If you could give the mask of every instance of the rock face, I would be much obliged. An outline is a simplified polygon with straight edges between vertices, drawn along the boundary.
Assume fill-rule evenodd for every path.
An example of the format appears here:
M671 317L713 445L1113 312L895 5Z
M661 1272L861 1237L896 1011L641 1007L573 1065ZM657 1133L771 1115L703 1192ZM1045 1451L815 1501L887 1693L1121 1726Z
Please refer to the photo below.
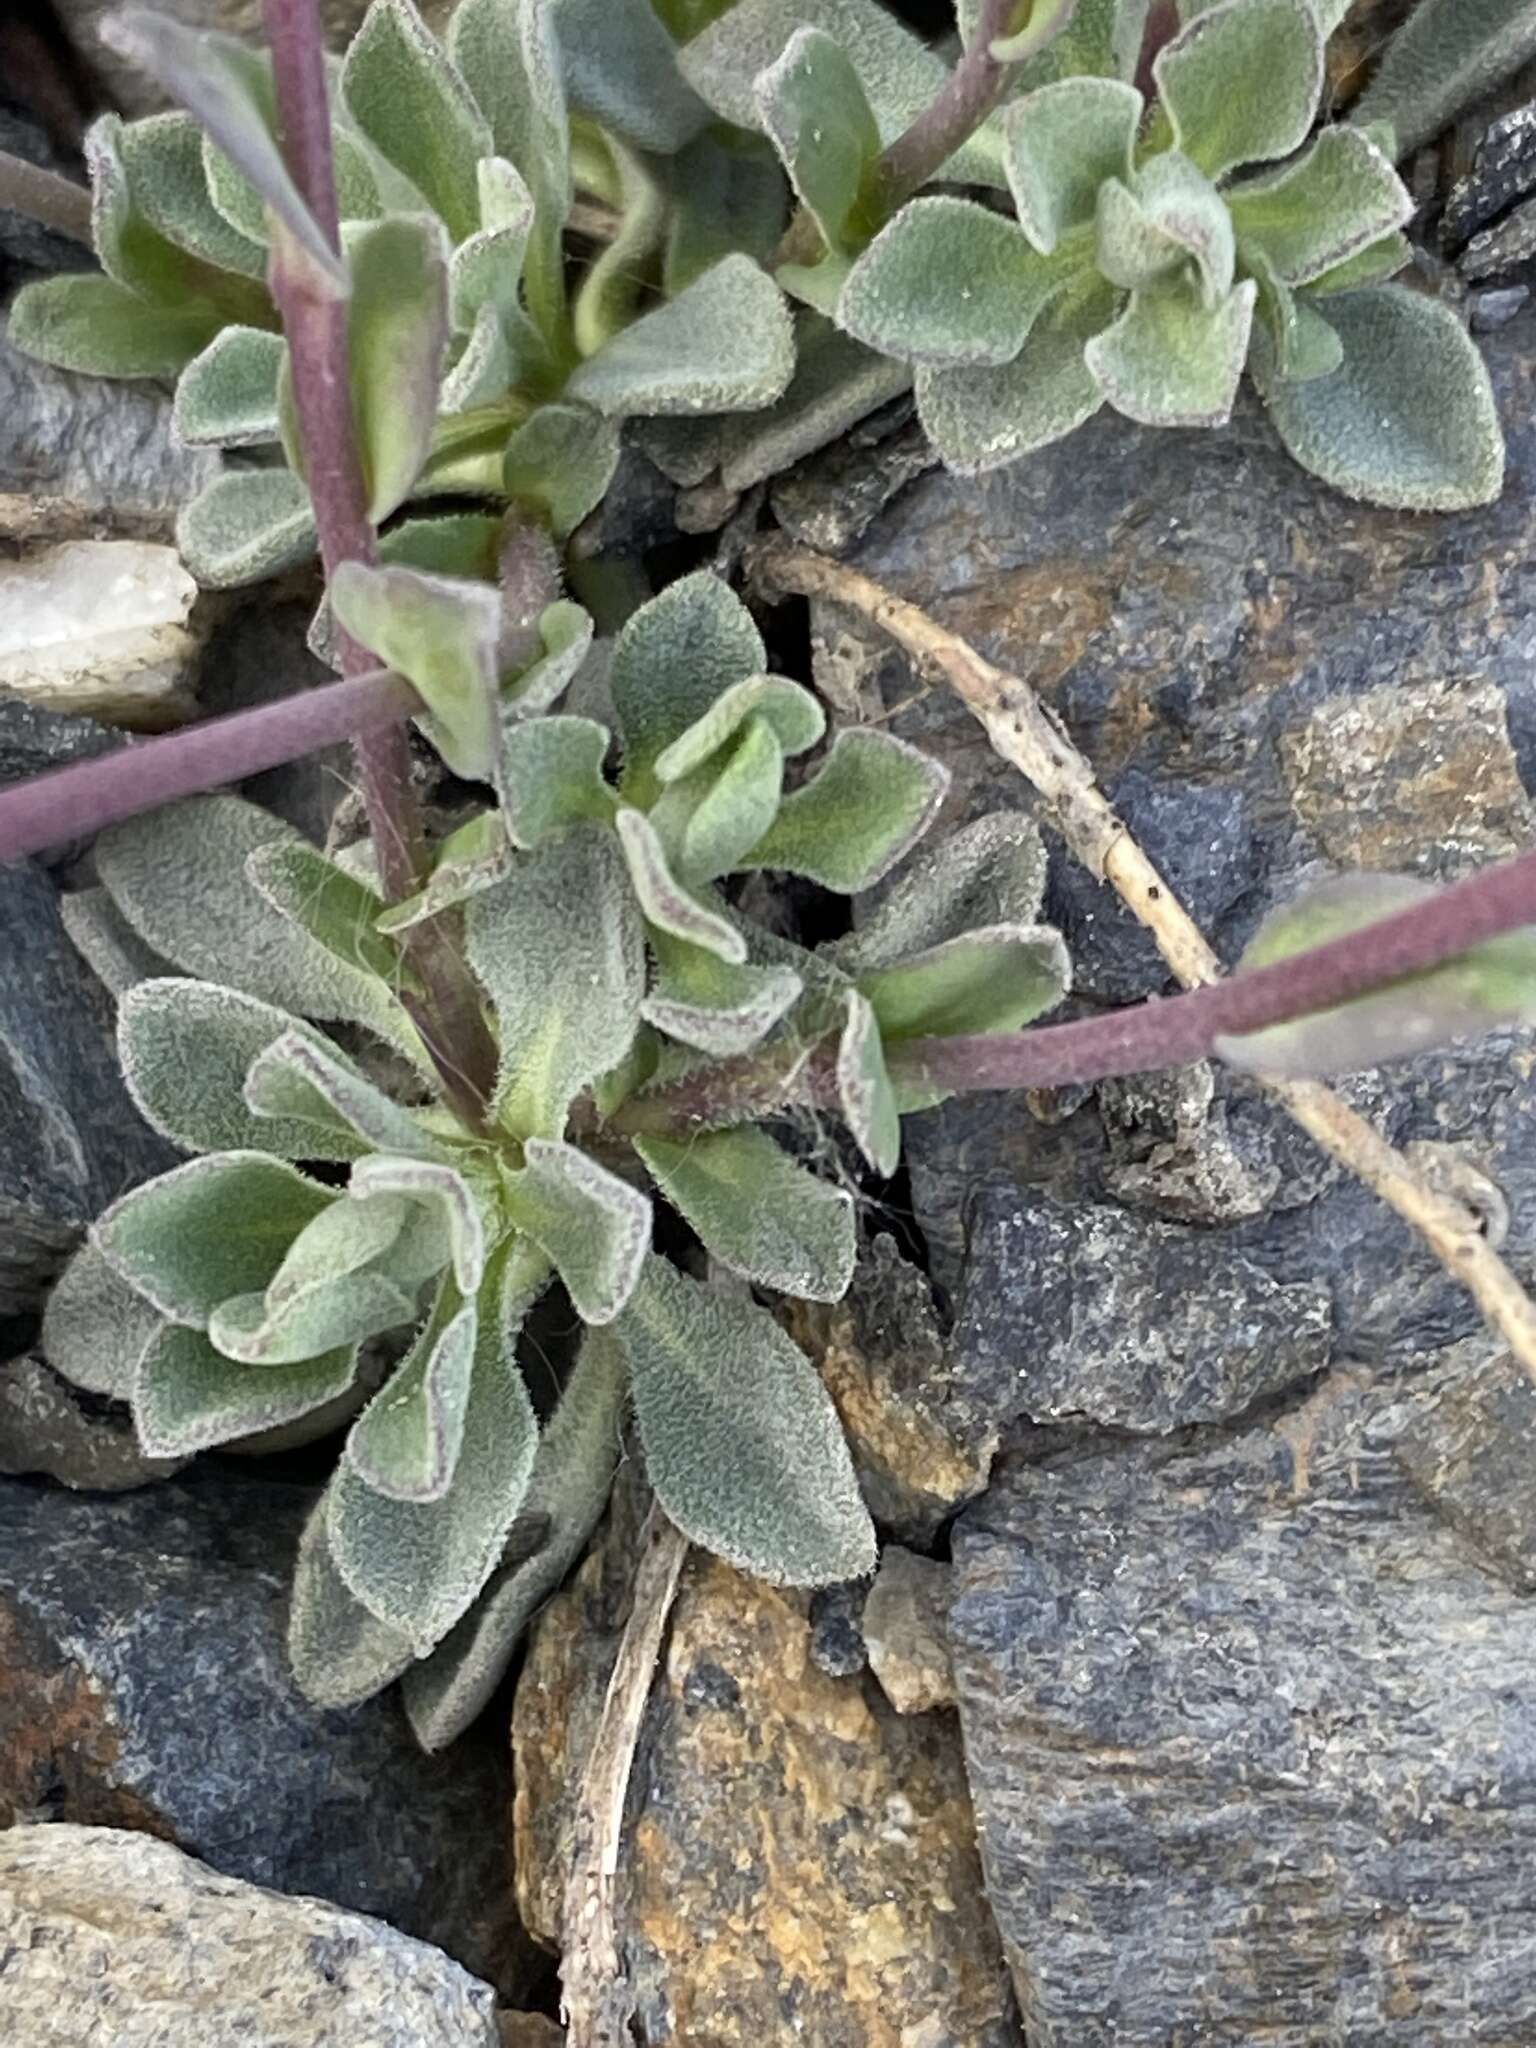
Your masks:
M1488 1572L1402 1469L1404 1436L1433 1425L1434 1387L1362 1369L1334 1372L1316 1392L1245 1431L1202 1431L1172 1443L1117 1443L1089 1435L1006 1465L958 1526L950 1632L990 1894L1013 1963L1031 2048L1155 2048L1185 2040L1223 2048L1333 2041L1407 2048L1474 2041L1511 2048L1536 2036L1536 1744L1527 1680L1536 1651L1536 1607Z
M171 546L137 541L74 541L30 551L12 562L0 562L0 689L45 707L101 718L130 729L155 730L184 721L194 709L193 692L201 635L189 623L198 588Z
M437 1951L373 1920L306 1898L290 1898L220 1876L181 1852L146 1836L100 1828L52 1826L15 1829L0 1836L0 1940L7 1965L0 1973L0 2026L8 2039L31 2048L79 2048L97 2042L119 2048L326 2048L499 2048L494 1992Z
M23 1355L0 1365L0 1475L42 1474L74 1489L115 1492L169 1476L187 1461L147 1458L139 1448L131 1420L125 1408L72 1386L38 1358Z
M505 1818L511 1794L500 1743L493 1731L475 1732L438 1758L420 1754L392 1693L347 1713L315 1711L294 1690L283 1648L284 1603L297 1535L313 1491L204 1460L194 1471L141 1492L87 1497L20 1480L0 1481L0 1823L41 1819L139 1828L172 1840L229 1878L325 1897L339 1907L374 1914L442 1948L517 1999L529 1955L513 1909Z
M1016 2048L1017 2028L977 1869L973 1822L952 1715L897 1718L868 1677L830 1678L813 1662L807 1598L763 1586L694 1551L685 1572L637 1753L620 1884L619 1929L637 2005L633 2028L646 2048L711 2048L788 2040L818 2048ZM579 1770L601 1701L613 1645L600 1551L547 1610L536 1631L515 1707L521 1896L532 1927L554 1940L566 1853L561 1796Z

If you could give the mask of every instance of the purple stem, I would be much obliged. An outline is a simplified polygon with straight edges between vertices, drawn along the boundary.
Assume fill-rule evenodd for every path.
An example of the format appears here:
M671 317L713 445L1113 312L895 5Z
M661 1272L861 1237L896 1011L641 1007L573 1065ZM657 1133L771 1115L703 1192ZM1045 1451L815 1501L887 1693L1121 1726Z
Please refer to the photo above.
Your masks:
M421 706L413 688L391 672L377 670L295 695L54 769L0 792L0 861L9 861L92 834L121 819L195 793L244 778L335 743L398 725Z
M956 67L933 100L884 151L877 166L876 187L880 216L885 220L935 175L990 114L1001 95L1011 66L992 57L991 44L1009 33L1020 0L984 0L974 35Z

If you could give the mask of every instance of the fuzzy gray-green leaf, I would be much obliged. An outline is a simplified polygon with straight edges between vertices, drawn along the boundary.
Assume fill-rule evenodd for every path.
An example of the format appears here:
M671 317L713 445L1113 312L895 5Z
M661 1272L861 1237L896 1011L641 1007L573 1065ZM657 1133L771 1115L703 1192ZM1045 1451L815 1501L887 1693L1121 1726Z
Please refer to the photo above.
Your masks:
M611 480L619 458L619 434L614 424L586 405L562 404L543 405L508 438L503 460L503 480L507 496L545 520L557 538L566 538L601 500Z
M1512 75L1536 50L1536 6L1529 0L1424 0L1390 42L1353 115L1361 122L1388 121L1394 130L1400 160L1433 137L1458 112L1472 104L1501 79Z
M417 1119L357 1071L337 1049L298 1029L289 1029L270 1043L249 1062L243 1094L245 1103L258 1120L276 1119L280 1124L317 1123L350 1149L341 1155L349 1158L364 1147L418 1156L433 1156L438 1148Z
M592 1326L611 1322L631 1297L650 1244L652 1206L644 1195L577 1149L562 1142L530 1138L526 1145L524 1170L506 1177L506 1203L515 1224L543 1249L559 1273L582 1320Z
M42 1318L41 1347L47 1362L66 1379L90 1392L126 1401L130 1396L138 1360L163 1323L161 1316L116 1270L89 1239L75 1253L51 1288Z
M570 1103L594 1078L622 1061L637 1030L645 979L642 929L618 848L604 828L586 827L518 859L506 879L472 898L465 911L467 948L471 965L495 1007L502 1060L495 1107L500 1120L518 1135L561 1136Z
M1227 195L1233 226L1243 248L1257 244L1286 283L1295 285L1318 277L1402 227L1413 213L1413 200L1384 153L1358 128L1342 125L1323 130L1304 157L1277 173L1241 185Z
M941 194L917 199L899 211L853 265L836 306L838 325L878 352L920 365L1003 364L1017 355L1037 317L1064 284L1064 272L1034 249L1017 224L975 202Z
M468 1297L480 1290L489 1250L481 1211L464 1176L446 1162L424 1159L416 1152L397 1157L379 1152L364 1159L354 1168L349 1185L354 1196L391 1199L402 1196L439 1214L445 1220L455 1282L461 1294Z
M678 71L676 49L651 0L553 0L553 23L560 47L567 90L575 107L640 149L670 155L683 147L709 118L709 112Z
M263 244L230 225L210 199L203 163L202 130L191 114L172 111L124 124L120 137L121 158L136 207L157 231L186 252L219 269L257 280L265 280L267 255Z
M617 638L609 681L624 749L623 790L640 807L648 807L658 792L657 762L667 749L684 736L734 685L761 677L767 666L766 649L747 610L721 579L704 569L678 580L632 615Z
M611 739L606 727L586 718L553 715L527 720L512 728L503 740L501 776L507 832L517 847L531 850L578 823L611 821L615 800L601 772Z
M910 957L860 973L857 984L872 1006L885 1043L892 1044L908 1037L1015 1031L1061 1000L1070 984L1070 962L1060 934L1048 927L997 925L964 932Z
M1005 162L1020 227L1041 255L1052 254L1065 235L1093 224L1098 192L1107 179L1129 180L1142 101L1136 89L1114 78L1071 77L1039 89L1011 105L1004 116Z
M345 1460L372 1489L392 1499L427 1502L441 1499L451 1482L461 1445L476 1346L477 1314L475 1299L464 1300L455 1287L445 1285L431 1314L396 1371L375 1396L348 1434Z
M1102 408L1105 396L1085 361L1085 343L1113 318L1116 301L1106 286L1081 296L1073 294L1055 302L1036 324L1018 357L1007 365L969 369L920 369L916 381L917 411L924 427L946 467L961 475L978 474L1007 463L1064 437Z
M359 129L390 163L412 180L447 226L454 241L462 240L479 228L476 164L493 149L490 131L466 85L407 0L373 0L348 49L341 76L341 95Z
M657 831L646 814L628 807L619 809L614 821L636 898L648 923L728 962L740 962L746 958L745 943L734 924L678 879Z
M228 1357L262 1369L313 1359L337 1347L353 1345L413 1321L416 1310L414 1297L377 1272L365 1270L315 1280L285 1293L279 1301L264 1291L233 1295L219 1303L210 1316L208 1331L213 1346Z
M838 1049L836 1074L839 1102L845 1120L861 1152L875 1171L888 1178L895 1172L900 1156L900 1121L895 1093L887 1070L878 1022L868 1000L856 990L850 990Z
M258 329L232 326L221 329L207 347L183 370L177 384L172 423L177 439L187 446L242 446L275 441L278 436L278 383L286 348L281 336Z
M1108 179L1099 193L1096 224L1096 265L1101 275L1117 286L1133 289L1192 269L1199 280L1201 301L1207 309L1219 306L1233 286L1235 253L1232 221L1225 201L1201 171L1177 151L1156 154L1130 184Z
M746 1279L793 1296L822 1301L840 1300L852 1276L858 1233L849 1192L821 1180L794 1161L764 1131L746 1129L699 1133L683 1141L636 1138L634 1146L669 1202L683 1215L714 1259Z
M885 966L983 926L1034 924L1038 916L1045 890L1046 856L1037 825L1023 812L996 812L971 822L916 858L853 932L832 948L832 957L849 973Z
M132 1396L135 1422L141 1448L150 1456L183 1456L290 1423L339 1399L353 1383L357 1358L355 1345L282 1366L248 1366L235 1363L215 1349L201 1330L168 1326L149 1344L138 1364Z
M203 586L214 589L235 588L266 579L311 558L317 541L308 493L303 481L287 469L229 470L211 481L178 515L175 537L186 566Z
M812 1365L767 1313L753 1303L704 1288L654 1256L617 1330L630 1362L636 1414L650 1478L660 1504L685 1535L733 1565L777 1583L818 1586L860 1576L874 1567L875 1540L835 1410Z
M870 886L893 867L930 826L949 785L948 773L939 762L891 735L860 726L840 730L823 765L812 779L786 797L771 828L740 863L743 867L784 870L807 877L843 894Z
M144 942L118 909L105 887L96 886L64 892L58 899L60 916L72 944L113 996L120 996L142 981L169 973L169 964Z
M7 333L10 343L23 353L61 369L116 378L174 378L210 341L221 323L211 308L200 304L155 305L109 277L85 273L43 279L24 286L11 305Z
M1213 179L1240 165L1275 160L1300 147L1310 129L1323 84L1322 36L1308 0L1230 0L1197 16L1157 54L1153 68L1164 108L1172 122L1175 145Z
M382 898L354 873L329 860L303 839L275 839L257 847L247 860L246 871L255 889L280 913L345 966L383 981L389 988L401 987L408 975L399 947L376 932L375 923L387 908Z
M165 1317L200 1328L225 1298L267 1286L295 1235L334 1200L333 1194L282 1162L257 1152L229 1152L192 1160L119 1198L95 1224L94 1241L113 1268Z
M803 312L796 322L796 370L783 396L761 412L731 416L720 422L720 479L727 490L744 491L840 437L846 430L907 389L912 381L909 367L863 346L822 316Z
M1343 365L1331 375L1273 385L1265 394L1274 426L1295 460L1347 495L1390 506L1445 511L1487 503L1498 497L1504 474L1503 438L1489 380L1479 352L1450 308L1406 288L1386 286L1328 297L1326 318L1343 343Z
M761 676L728 686L698 719L664 748L655 761L655 774L662 784L674 783L693 773L736 736L750 720L760 718L770 726L784 755L801 754L817 743L825 731L825 716L815 697L801 685L783 677Z
M745 254L724 257L675 298L642 315L581 365L568 381L567 392L609 418L749 410L771 404L787 387L795 364L790 307L772 278Z
M377 1620L349 1593L332 1560L325 1528L326 1514L323 1502L310 1517L300 1538L291 1597L287 1639L288 1656L299 1690L318 1707L333 1709L353 1706L384 1689L415 1660L410 1640Z
M753 85L763 127L772 140L800 199L815 220L829 249L845 247L850 222L881 147L879 130L855 68L844 48L821 30L807 28L794 33L777 62L760 74Z
M1238 283L1219 306L1210 309L1192 288L1178 279L1149 285L1136 292L1118 321L1085 344L1085 361L1112 406L1130 419L1156 426L1218 426L1228 420L1246 359L1257 287L1251 279Z
M448 335L446 253L439 224L425 216L388 216L358 227L348 242L352 290L348 322L348 347L353 415L369 498L369 517L376 525L405 502L430 452Z
M330 600L337 619L350 635L411 682L430 710L433 741L455 773L470 779L488 780L494 772L500 737L497 660L502 621L499 596L491 586L435 576L403 566L375 568L351 561L340 564L330 582Z
M731 872L770 827L779 805L783 781L784 751L769 717L753 715L726 746L681 780L669 783L649 816L663 843L672 850L677 877L689 887L705 884Z
M726 962L699 948L655 934L653 940L659 972L641 1010L646 1022L678 1041L723 1058L742 1053L754 1047L797 1001L804 987L801 977L790 968Z

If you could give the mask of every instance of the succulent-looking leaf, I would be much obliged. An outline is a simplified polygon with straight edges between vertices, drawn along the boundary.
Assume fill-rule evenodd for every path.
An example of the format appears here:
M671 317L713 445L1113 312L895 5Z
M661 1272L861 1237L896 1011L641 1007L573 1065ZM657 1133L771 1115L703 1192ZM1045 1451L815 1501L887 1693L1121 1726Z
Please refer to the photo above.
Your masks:
M314 554L316 539L308 492L302 479L287 469L227 470L203 488L179 513L176 528L177 544L187 568L205 588L234 588L266 579L307 560Z
M209 1341L226 1357L261 1368L297 1363L342 1346L355 1346L371 1337L414 1321L416 1300L377 1271L363 1271L313 1279L308 1286L292 1288L278 1302L262 1291L230 1296L213 1310L208 1325Z
M850 973L887 965L983 926L1035 924L1044 896L1047 860L1038 828L1025 812L995 812L967 824L914 861L852 933L829 949L839 966Z
M618 848L608 830L589 826L519 858L505 880L472 898L465 911L469 961L495 1007L502 1061L495 1104L497 1118L518 1136L561 1136L570 1103L583 1088L625 1058L637 1030L644 985L644 936Z
M897 213L854 264L837 302L838 325L879 352L921 365L1002 364L1017 356L1035 320L1065 283L1067 272L1034 249L1017 224L975 202L942 195L916 199Z
M1411 153L1500 80L1514 73L1536 50L1536 7L1528 0L1424 0L1391 41L1354 113L1360 122L1388 121L1395 131L1399 161Z
M196 120L186 112L172 111L124 124L119 133L121 160L135 208L168 241L209 266L260 281L266 274L265 235L257 241L229 224L211 201L203 166L202 133Z
M476 1346L477 1310L475 1299L464 1300L457 1288L444 1282L430 1316L397 1369L365 1409L348 1435L345 1461L375 1491L392 1499L424 1502L440 1500L450 1485L461 1445Z
M297 1232L265 1290L270 1304L276 1306L328 1279L377 1267L398 1242L407 1219L407 1204L399 1198L370 1202L339 1198L332 1201ZM392 1257L388 1271L393 1278L397 1270Z
M820 29L798 29L778 60L754 81L761 125L774 143L797 194L815 220L829 249L851 246L858 232L853 222L866 179L881 152L880 134L855 68L843 48Z
M526 720L508 731L503 739L501 779L507 833L518 848L532 849L580 822L610 823L616 802L601 772L611 739L606 727L586 718L554 715Z
M652 1217L649 1199L588 1156L563 1142L530 1138L525 1147L525 1168L505 1178L505 1203L515 1225L543 1249L559 1273L582 1320L592 1326L613 1322L632 1294L650 1244Z
M738 865L758 869L781 869L807 877L843 894L870 886L897 863L930 826L949 786L949 772L937 761L891 735L860 726L840 730L822 767L812 779L785 798L771 827Z
M378 920L378 930L387 935L398 934L465 901L500 881L510 872L514 857L499 810L486 810L446 837L436 849L436 858L425 887L411 897L391 906Z
M313 1018L364 1023L376 1027L391 999L374 977L342 962L270 904L249 880L245 865L258 850L272 846L305 847L302 836L272 814L229 794L194 796L109 827L97 838L95 858L99 876L133 926L155 950L184 971Z
M140 1359L131 1396L140 1448L149 1456L186 1456L218 1444L290 1423L338 1399L353 1384L358 1354L355 1345L289 1364L253 1366L236 1364L218 1351L200 1330L167 1325L150 1343Z
M656 777L662 784L674 783L693 773L736 737L749 720L762 719L771 727L785 755L804 753L823 736L826 718L813 694L799 684L783 677L759 676L725 688L707 710L659 753L654 764Z
M523 1317L545 1282L548 1266L532 1247L516 1246L494 1262L476 1302L477 1341L459 1454L447 1492L434 1502L392 1500L376 1491L345 1461L339 1468L326 1497L327 1535L335 1566L349 1592L380 1620L409 1639L417 1655L425 1655L469 1607L492 1572L525 1493L537 1445L537 1421L515 1361L516 1338Z
M566 538L601 501L619 460L618 428L585 405L553 404L540 407L507 441L503 466L504 487L509 498L547 521L556 538Z
M686 84L678 71L674 43L649 0L556 0L552 12L567 88L575 106L640 149L670 155L685 145L709 117L708 110Z
M771 721L765 716L750 717L728 746L684 777L668 784L649 817L663 844L671 849L676 874L685 885L696 888L732 871L769 828L778 809L783 781L784 752Z
M1243 1071L1294 1076L1323 1076L1372 1067L1536 1017L1536 927L1526 927L1482 944L1423 973L1404 977L1374 992L1258 1032L1217 1039L1216 1051ZM1360 872L1321 884L1268 915L1245 950L1237 972L1267 966L1431 900L1440 892L1436 884L1409 877Z
M608 417L743 410L769 405L787 388L795 364L790 309L776 284L750 257L728 255L690 284L678 297L642 315L572 373L567 393Z
M1504 471L1504 446L1494 399L1481 355L1450 308L1403 287L1384 286L1328 297L1327 319L1343 343L1343 365L1331 375L1275 385L1264 393L1272 421L1290 453L1306 468L1351 497L1411 509L1453 510L1490 502L1500 494Z
M1228 420L1246 358L1257 288L1252 280L1243 280L1215 310L1206 307L1196 293L1178 281L1149 285L1134 293L1120 320L1085 344L1085 360L1111 405L1128 417L1146 424L1164 426L1217 426Z
M629 1359L638 1426L657 1499L683 1533L735 1566L778 1583L817 1585L858 1577L874 1567L875 1540L834 1408L812 1365L767 1313L753 1303L704 1288L654 1256L617 1331Z
M1313 306L1280 278L1264 252L1252 243L1243 249L1243 262L1257 286L1256 310L1257 322L1251 347L1250 370L1259 389L1268 389L1276 380L1301 379L1332 374L1342 363L1343 350L1337 332Z
M352 293L348 316L348 350L353 414L369 497L369 518L379 524L403 503L416 482L431 447L448 333L446 255L438 222L419 216L390 216L361 226L348 238ZM375 10L389 0L374 0Z
M356 126L393 166L410 178L445 223L455 243L464 240L480 226L476 165L493 150L490 131L464 82L407 0L373 0L348 48L341 74L341 95Z
M1299 147L1309 132L1323 85L1322 36L1307 0L1230 0L1197 16L1157 54L1153 68L1163 106L1172 122L1174 144L1214 180L1239 165L1280 159Z
M453 1166L413 1154L400 1157L379 1153L365 1158L355 1166L349 1183L351 1194L365 1199L405 1197L412 1203L426 1206L445 1218L455 1283L460 1294L468 1299L477 1293L483 1279L489 1252L483 1219L468 1183Z
M123 1400L129 1399L139 1358L162 1326L162 1319L148 1301L118 1273L95 1244L87 1240L75 1253L51 1289L43 1314L41 1346L48 1363L66 1379L90 1392Z
M336 1198L285 1163L256 1152L231 1152L195 1159L131 1191L109 1207L94 1226L94 1242L113 1269L165 1317L200 1328L225 1298L267 1285L296 1234Z
M406 566L436 575L484 581L495 581L497 553L504 521L495 513L469 512L405 520L379 537L379 558L384 564Z
M900 1126L897 1102L886 1066L878 1022L869 1001L855 989L848 992L845 1022L840 1036L836 1070L838 1094L844 1118L862 1154L877 1173L888 1178L895 1172L900 1156Z
M293 1033L323 1047L318 1032L288 1013L229 988L197 980L168 978L143 981L127 992L119 1004L118 1053L128 1090L148 1121L172 1141L196 1153L257 1149L295 1160L351 1160L368 1148L365 1142L343 1128L326 1101L312 1093L309 1114L266 1117L248 1109L243 1092L248 1071L268 1048Z
M115 905L106 889L98 885L62 893L58 899L61 920L73 945L113 996L120 996L143 980L167 974L169 964L141 939Z
M506 160L493 157L482 161L478 173L482 217L489 211L495 220L454 249L449 266L451 320L459 331L471 329L478 314L488 305L510 322L522 317L520 290L525 250L534 219L534 199L520 173Z
M443 1747L476 1717L499 1683L525 1626L574 1563L603 1510L620 1449L627 1374L625 1354L610 1330L585 1333L574 1371L539 1442L520 1516L507 1543L508 1553L483 1596L432 1656L406 1674L405 1706L418 1739L428 1751ZM531 1549L518 1549L518 1527L527 1526Z
M475 316L470 333L444 376L438 397L438 410L444 415L469 413L500 398L517 379L501 319L494 305L483 305Z
M869 350L819 315L803 314L797 322L797 359L794 377L781 398L763 411L723 419L719 453L721 482L729 490L743 492L839 437L844 431L908 389L912 378L908 366Z
M331 602L337 620L352 637L409 680L429 708L432 740L456 775L487 781L495 771L500 741L497 657L502 622L499 595L488 586L428 574L405 567L374 568L350 561L339 564L329 583Z
M684 1141L636 1138L635 1147L666 1198L683 1215L714 1259L748 1280L795 1296L822 1301L840 1300L851 1279L858 1243L852 1198L845 1190L828 1185L794 1161L764 1131L742 1129L698 1134Z
M801 977L790 968L726 963L714 955L660 933L652 935L660 972L641 1009L646 1022L678 1041L724 1058L753 1048L798 1000L803 988Z
M243 1100L257 1117L320 1122L344 1142L355 1138L371 1149L386 1149L415 1156L435 1157L440 1149L418 1120L355 1070L338 1049L292 1029L273 1041L249 1065Z
M624 749L623 791L630 801L646 809L659 792L658 762L735 684L760 679L767 666L766 650L747 610L721 579L705 569L679 579L632 615L617 638L609 681Z
M1130 186L1112 178L1101 189L1097 210L1096 265L1102 276L1120 287L1134 288L1195 270L1203 306L1212 310L1224 301L1233 284L1235 251L1232 221L1225 201L1201 171L1175 150L1152 157Z
M1384 281L1403 269L1412 258L1412 249L1405 235L1394 231L1311 280L1308 287L1309 296L1315 298Z
M1059 933L1049 927L1004 925L983 927L951 937L922 952L858 975L858 986L872 1007L887 1046L908 1037L1015 1031L1061 1000L1070 985L1070 963Z
M234 326L222 328L206 348L183 370L178 381L172 417L173 432L187 446L242 446L275 441L278 434L277 399L279 377L286 351L281 336L254 328Z
M660 838L647 814L622 806L614 821L634 892L646 920L663 931L707 951L728 962L744 962L747 950L742 936L722 912L711 907L677 879Z
M116 378L173 378L208 344L221 324L212 308L199 303L167 306L153 303L108 277L86 273L47 278L25 285L12 303L7 330L10 343L22 353L61 369Z
M234 38L218 32L193 30L168 16L147 9L128 8L111 17L102 28L103 40L150 72L195 117L302 249L320 276L329 278L336 289L345 291L345 279L338 255L331 247L289 173L274 133L274 100L269 62Z
M356 1705L391 1684L415 1659L410 1640L380 1622L350 1594L332 1562L325 1530L326 1514L323 1502L308 1520L300 1540L291 1597L287 1644L289 1658L299 1690L318 1707L334 1709Z
M960 475L977 474L1009 462L1066 436L1100 409L1105 395L1085 362L1084 343L1114 317L1115 296L1097 282L1088 292L1063 294L1038 321L1019 356L1009 365L972 369L919 369L916 381L917 410L926 432L946 466Z
M407 983L408 971L399 947L377 933L376 921L387 909L382 898L359 877L325 857L302 839L277 839L258 846L247 859L246 870L253 886L272 906L346 966L379 979L394 990Z
M1130 180L1134 146L1142 109L1141 96L1133 87L1109 77L1071 77L1039 89L1011 105L1004 115L1005 163L1020 227L1041 255L1051 255L1065 235L1093 224L1099 190L1108 179Z
M1402 227L1411 216L1414 202L1384 153L1358 128L1341 125L1324 130L1303 158L1279 172L1239 186L1226 195L1233 226L1244 251L1257 244L1286 283L1299 284L1318 277Z

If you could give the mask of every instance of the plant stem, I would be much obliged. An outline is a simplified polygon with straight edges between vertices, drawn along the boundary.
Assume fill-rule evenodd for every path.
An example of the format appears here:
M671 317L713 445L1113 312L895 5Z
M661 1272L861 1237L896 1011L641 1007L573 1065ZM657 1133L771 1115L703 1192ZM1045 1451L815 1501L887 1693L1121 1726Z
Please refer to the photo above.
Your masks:
M10 861L93 834L122 819L195 793L247 777L365 732L401 723L421 706L411 685L386 670L364 674L56 768L0 792L0 861Z
M48 228L90 246L91 240L91 196L87 189L66 178L32 164L8 152L0 151L0 210L14 211Z
M935 175L991 113L1000 98L1012 66L993 57L991 44L1008 34L1020 10L1020 0L983 0L974 35L957 65L934 99L884 151L876 168L875 187L877 211L883 221ZM1036 0L1037 5L1049 5L1051 0Z

